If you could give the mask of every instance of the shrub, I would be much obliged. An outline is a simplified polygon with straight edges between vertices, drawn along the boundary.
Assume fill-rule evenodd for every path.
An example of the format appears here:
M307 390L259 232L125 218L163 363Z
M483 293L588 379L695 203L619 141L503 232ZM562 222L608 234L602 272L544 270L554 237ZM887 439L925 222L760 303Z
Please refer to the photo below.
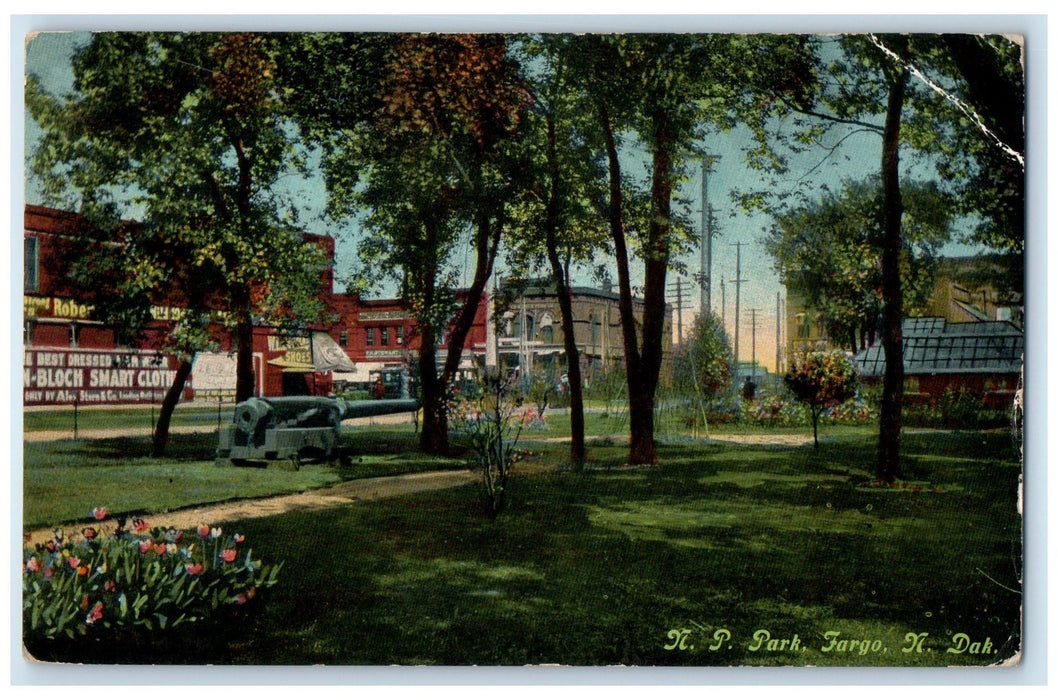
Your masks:
M818 448L818 422L823 411L839 405L854 397L858 383L858 377L855 367L847 354L839 352L815 352L807 354L793 365L784 377L784 384L798 400L807 406L812 420L814 444Z
M128 531L121 520L115 533L106 536L96 527L87 527L71 540L59 529L49 542L25 545L23 564L23 638L27 643L92 635L98 637L117 630L164 630L208 619L224 609L246 604L262 590L274 586L282 564L265 566L253 558L242 534L225 535L221 529L203 525L189 533L171 528L153 527L137 519ZM105 509L95 509L96 520L105 520Z
M508 483L513 465L521 459L524 454L516 447L522 430L527 427L546 429L542 419L533 408L523 408L523 395L519 390L515 379L488 373L481 381L480 389L473 398L454 399L450 404L448 414L454 429L464 437L475 456L475 462L483 477L490 517L495 517L506 503Z

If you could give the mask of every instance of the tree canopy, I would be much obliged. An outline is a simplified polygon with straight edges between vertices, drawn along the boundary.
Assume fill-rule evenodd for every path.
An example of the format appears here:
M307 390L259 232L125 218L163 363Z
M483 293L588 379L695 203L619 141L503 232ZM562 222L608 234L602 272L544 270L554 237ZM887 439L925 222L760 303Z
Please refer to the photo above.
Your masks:
M71 264L74 276L87 288L99 291L99 313L118 326L142 328L151 300L171 296L186 303L188 311L170 335L169 349L182 358L181 385L190 370L190 355L215 343L217 327L234 329L237 353L237 400L253 395L252 328L257 322L272 323L296 331L318 312L318 291L327 260L290 225L296 210L275 185L286 173L304 167L304 154L292 139L282 111L282 91L274 80L274 43L262 35L225 33L98 33L74 56L74 92L63 96L47 95L33 75L27 80L26 105L44 132L30 163L50 204L78 211L87 222L86 232L104 244L83 246L81 256ZM180 394L176 386L166 403L167 415ZM159 430L156 448L164 447L164 430Z

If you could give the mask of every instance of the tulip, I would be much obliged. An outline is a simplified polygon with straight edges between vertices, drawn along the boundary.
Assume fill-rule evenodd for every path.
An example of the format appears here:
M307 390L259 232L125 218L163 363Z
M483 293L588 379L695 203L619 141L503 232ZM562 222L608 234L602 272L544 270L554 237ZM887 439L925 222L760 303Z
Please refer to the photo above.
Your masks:
M106 519L108 514L106 507L99 507L92 510L92 514L95 519L99 521Z
M237 554L236 550L232 549L226 549L221 552L221 559L226 563L232 563L235 559Z
M86 624L93 624L103 618L103 606L102 602L97 602L90 612L85 617Z

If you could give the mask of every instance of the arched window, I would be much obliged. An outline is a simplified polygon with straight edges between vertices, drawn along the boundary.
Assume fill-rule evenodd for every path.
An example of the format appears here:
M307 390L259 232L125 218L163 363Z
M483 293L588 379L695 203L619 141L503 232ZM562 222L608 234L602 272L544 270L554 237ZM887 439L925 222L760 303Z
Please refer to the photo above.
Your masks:
M811 337L812 326L811 319L804 313L800 313L795 316L795 323L797 330L797 338L804 339Z

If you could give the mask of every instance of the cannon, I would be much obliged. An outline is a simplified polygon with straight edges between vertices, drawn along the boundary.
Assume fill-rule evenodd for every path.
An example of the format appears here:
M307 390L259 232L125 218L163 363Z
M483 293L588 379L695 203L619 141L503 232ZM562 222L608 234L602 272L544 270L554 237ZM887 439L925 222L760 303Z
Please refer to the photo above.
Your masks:
M242 465L279 460L291 460L297 469L303 461L320 461L339 457L339 442L342 421L352 418L385 415L419 410L417 400L405 399L346 402L340 399L298 396L294 397L252 398L237 405L234 410L232 422L226 430L220 431L217 455L218 459L230 459L233 464Z

